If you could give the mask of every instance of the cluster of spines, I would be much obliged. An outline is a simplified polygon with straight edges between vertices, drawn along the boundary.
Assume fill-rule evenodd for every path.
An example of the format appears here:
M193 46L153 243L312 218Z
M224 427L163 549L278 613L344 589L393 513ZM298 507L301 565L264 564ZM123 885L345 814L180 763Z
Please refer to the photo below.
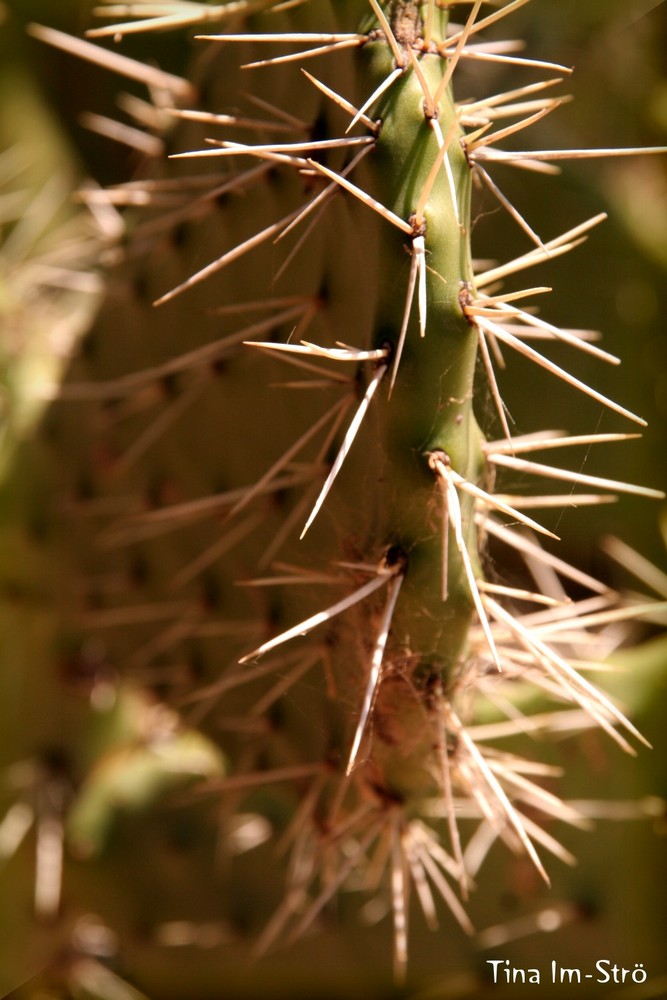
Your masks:
M263 783L313 779L286 839L294 841L293 884L261 943L266 946L292 922L292 938L306 929L329 899L372 854L387 861L368 865L376 877L389 867L397 969L407 961L407 912L410 880L430 924L435 922L434 888L466 929L470 925L445 875L459 885L462 896L496 836L523 848L547 878L533 842L565 858L557 842L524 814L522 804L576 823L576 814L523 775L524 762L485 748L500 729L477 727L461 708L471 689L494 701L494 687L518 677L577 708L540 717L541 727L598 724L626 749L631 747L618 729L640 736L615 705L578 673L577 643L606 624L635 615L637 609L618 607L616 594L544 551L528 532L548 534L524 509L605 501L599 492L528 498L496 494L457 470L445 448L433 447L421 456L430 473L439 537L439 577L433 584L445 602L450 594L449 566L458 565L470 610L465 650L452 671L414 680L405 664L415 653L396 642L388 655L393 617L408 570L409 553L391 544L372 562L341 561L339 568L319 570L290 566L280 573L245 581L254 587L335 584L351 574L356 584L344 596L261 643L239 660L243 668L194 693L191 699L206 707L233 688L276 673L283 675L252 707L255 717L330 654L325 641L250 667L246 664L356 609L375 626L364 653L364 689L343 775L329 760L233 776L210 785L211 793ZM407 337L437 338L427 287L432 271L424 213L435 184L447 189L462 242L467 239L448 152L458 142L475 177L488 187L534 242L535 248L513 262L465 276L457 293L460 323L473 329L504 438L480 443L484 470L504 468L601 490L659 495L654 491L537 463L521 456L534 451L626 439L627 433L570 437L556 431L514 436L494 370L507 346L623 416L641 424L642 420L569 374L526 341L558 340L616 362L580 332L557 329L518 304L544 287L503 294L497 286L506 277L574 248L600 216L544 243L506 199L487 170L498 160L535 170L564 158L637 151L499 151L495 145L555 109L560 101L541 96L552 80L458 106L453 124L443 135L439 111L458 60L490 58L532 64L499 45L476 44L476 34L527 1L517 0L481 18L481 0L474 2L464 25L435 42L434 19L441 14L438 3L420 4L419 35L407 43L396 30L396 6L370 1L371 27L362 32L211 36L230 42L288 42L296 51L253 64L263 66L378 44L388 46L392 66L359 108L308 72L311 84L365 130L365 135L266 143L213 142L210 149L179 154L186 158L256 157L260 163L207 190L202 178L203 203L231 189L249 189L276 164L322 182L310 200L229 250L158 299L161 306L267 242L279 239L301 222L315 220L337 193L349 195L377 214L408 243L411 261L394 344L318 345L308 339L308 327L323 306L311 295L284 296L220 307L222 312L269 313L235 333L157 366L103 383L69 383L64 398L127 401L179 373L197 373L236 354L244 341L307 372L310 383L344 387L344 394L251 485L149 511L133 511L107 528L107 541L116 545L153 537L211 514L225 515L221 538L179 570L173 584L186 585L255 529L257 501L304 483L312 491L324 479L310 510L298 503L285 528L305 534L328 497L370 409L384 387L390 409ZM403 217L355 181L354 172L374 150L383 125L373 114L410 73L419 83L425 120L438 148L409 218ZM425 815L414 817L415 804L365 779L360 754L369 736L383 683L397 677L427 723L434 781ZM169 623L129 658L138 670L203 625L198 610L176 601L93 612L86 626L109 628L128 620ZM539 584L537 592L487 581L481 572L477 539L489 534L522 554ZM287 6L267 0L214 7L189 4L187 9L91 32L97 35L205 22ZM90 205L120 206L182 197L167 180L121 185L112 190L81 193ZM133 466L171 426L201 387L195 376L191 391L173 398L119 461L121 470ZM110 54L98 58L182 100L192 95L181 81ZM267 123L162 106L162 115L265 130ZM323 845L314 819L333 777L336 787ZM147 225L164 231L194 211L192 205L179 203L162 219ZM572 578L595 594L582 602L568 602L559 578ZM426 54L442 59L441 83L434 90L420 67ZM430 824L439 798L449 835L449 852L440 844ZM464 849L455 816L478 819L478 831ZM320 160L323 151L336 149L348 159L335 171ZM273 127L298 130L299 123L273 109ZM288 344L263 339L288 324L295 328ZM324 433L314 462L299 461L302 451ZM352 366L366 365L364 388L345 372ZM224 629L257 632L256 623L219 624ZM533 727L529 718L512 720L512 733ZM521 614L512 609L523 601L539 610ZM505 116L520 120L494 130L494 123ZM345 426L332 463L326 457ZM566 635L567 656L558 651L559 636ZM127 4L128 13L140 16L142 4ZM112 17L123 15L120 6L102 9ZM40 29L45 40L72 45ZM498 515L520 524L524 530L509 528ZM561 75L566 68L533 64ZM80 42L80 55L91 56L92 48ZM132 142L131 133L120 131L114 137Z

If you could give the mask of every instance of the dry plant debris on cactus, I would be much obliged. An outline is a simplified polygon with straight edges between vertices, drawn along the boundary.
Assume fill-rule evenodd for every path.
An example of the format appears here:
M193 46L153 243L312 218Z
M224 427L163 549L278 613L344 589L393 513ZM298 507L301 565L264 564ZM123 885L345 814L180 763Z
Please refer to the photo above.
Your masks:
M599 729L631 755L644 738L619 705L590 679L622 637L615 625L650 612L557 556L557 534L535 512L612 502L621 493L660 499L661 491L534 459L550 452L632 440L628 430L574 435L553 428L516 428L502 394L514 352L535 364L535 378L554 379L633 426L645 421L549 357L554 344L617 365L587 331L563 329L543 318L535 303L550 289L512 283L579 246L604 218L599 214L555 236L542 238L502 192L502 168L553 174L562 160L665 152L636 149L517 150L515 137L564 103L552 90L571 70L528 57L496 30L527 0L501 4L400 0L240 0L219 5L188 3L102 5L97 12L112 23L88 32L103 40L169 28L195 28L203 54L190 81L106 47L34 25L33 36L146 86L148 99L124 96L130 124L92 115L89 126L142 155L135 178L105 189L85 187L78 196L94 212L126 213L125 246L109 253L107 301L45 421L49 498L64 529L52 544L65 583L57 594L61 635L100 706L121 681L152 691L159 703L114 764L105 758L77 785L62 835L82 857L105 849L106 813L133 800L133 773L148 802L165 776L193 805L205 798L230 830L236 812L270 824L286 860L284 898L256 931L258 954L311 934L334 897L351 887L387 901L393 924L393 966L400 981L408 966L410 898L414 893L428 925L437 927L443 905L467 933L474 933L465 905L497 840L527 859L548 883L547 855L574 860L547 827L551 819L585 827L589 819L547 788L553 769L501 748L506 737ZM486 189L523 233L530 249L508 262L475 262L471 242L475 190ZM486 95L485 68L515 65L521 81L512 90ZM456 92L461 67L475 68L476 94ZM557 492L523 492L530 478L564 484ZM489 397L496 412L488 429L477 423ZM58 891L42 907L58 910Z

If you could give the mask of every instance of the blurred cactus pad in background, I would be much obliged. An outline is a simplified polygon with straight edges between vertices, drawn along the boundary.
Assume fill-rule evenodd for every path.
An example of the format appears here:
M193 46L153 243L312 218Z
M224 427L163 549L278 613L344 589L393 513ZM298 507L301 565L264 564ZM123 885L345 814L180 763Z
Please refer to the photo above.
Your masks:
M647 0L228 0L222 3L7 0L0 4L0 993L23 1000L205 1000L221 997L434 998L519 997L532 983L543 997L566 991L551 964L578 972L581 996L666 996L667 670L664 490L667 485L667 365L664 327L667 256L667 6Z

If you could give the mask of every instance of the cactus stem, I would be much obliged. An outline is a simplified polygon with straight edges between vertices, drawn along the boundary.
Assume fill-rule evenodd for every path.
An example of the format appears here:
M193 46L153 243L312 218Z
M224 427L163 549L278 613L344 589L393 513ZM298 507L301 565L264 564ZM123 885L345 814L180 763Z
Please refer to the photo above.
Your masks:
M406 978L411 892L433 928L441 898L466 933L474 932L463 906L480 866L497 840L530 862L548 885L542 849L571 864L574 858L532 815L584 827L585 817L539 785L561 772L486 744L484 740L600 728L628 754L642 737L617 704L585 678L605 669L615 625L654 612L656 604L625 606L613 590L542 549L538 535L559 538L527 511L611 502L604 490L660 498L660 491L532 461L533 452L627 440L638 434L516 434L498 382L508 347L601 405L640 425L646 423L531 347L531 341L557 341L615 365L619 359L596 346L591 331L563 330L536 317L524 300L550 290L542 286L502 294L505 279L575 248L604 217L602 213L546 242L501 191L493 164L557 174L560 160L635 154L640 150L545 150L509 152L496 148L570 99L549 96L570 69L517 55L519 42L478 42L479 34L529 2L477 0L321 0L234 0L213 4L137 1L106 6L106 15L131 19L89 33L101 37L239 18L241 30L268 26L270 34L198 34L214 44L199 64L201 94L185 80L44 28L35 36L147 85L154 102L124 101L132 127L95 118L98 129L151 155L181 120L188 145L164 159L170 180L140 181L79 195L93 211L120 223L115 206L147 206L151 211L128 230L129 244L109 249L103 260L115 266L108 306L73 367L61 398L86 402L80 429L70 407L55 408L42 438L47 461L60 458L72 540L52 534L74 560L63 567L74 584L52 603L64 615L67 649L91 647L94 671L134 671L134 679L216 734L221 751L176 802L211 804L230 821L229 854L238 853L237 805L252 797L253 822L278 835L287 853L287 890L256 945L263 952L281 937L287 946L310 929L334 894L347 888L388 889L396 979ZM499 266L472 265L473 183L528 236L529 252ZM38 843L51 831L37 862L38 911L55 916L60 903L64 807L46 794L37 799ZM464 59L514 65L556 77L468 103L453 99L452 76ZM217 276L199 289L206 322L197 325L185 305L149 314L145 342L138 344L123 319L142 324L163 264L157 307ZM495 491L495 480L525 475L554 479L592 492L524 497ZM230 927L263 921L234 869L230 886ZM483 365L503 437L489 442L481 423L477 376ZM160 720L136 730L144 749L163 738ZM293 390L278 414L266 384ZM328 54L321 80L304 70L306 60ZM224 43L239 43L244 66L220 56ZM563 578L587 589L585 599L569 601ZM198 222L210 249L197 251L189 240ZM350 27L358 31L277 31L316 25ZM534 712L543 699L566 705L560 712ZM241 90L246 79L277 103ZM233 317L224 338L212 317ZM198 254L205 266L186 277L187 264ZM240 418L250 395L261 407ZM324 389L322 403L300 390ZM200 97L206 110L182 108ZM75 526L79 506L91 519ZM496 542L510 559L496 560Z

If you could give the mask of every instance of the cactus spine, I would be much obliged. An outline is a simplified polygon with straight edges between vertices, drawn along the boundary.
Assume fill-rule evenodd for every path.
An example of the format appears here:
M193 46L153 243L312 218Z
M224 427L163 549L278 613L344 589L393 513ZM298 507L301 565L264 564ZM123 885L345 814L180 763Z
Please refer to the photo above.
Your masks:
M47 656L90 669L91 692L105 685L138 684L171 709L135 706L84 781L88 751L69 740L76 763L68 836L79 855L103 854L115 810L158 801L166 789L203 778L193 794L215 795L230 831L235 810L275 827L291 851L285 896L259 933L262 949L310 931L336 893L358 880L386 886L392 907L395 974L406 975L410 886L431 923L440 896L466 931L472 930L462 904L491 843L498 838L527 856L546 880L541 851L564 852L527 814L533 809L577 823L576 814L524 774L530 764L487 746L475 727L518 689L578 708L626 749L640 736L621 710L577 671L578 643L591 642L606 618L630 616L608 589L545 553L527 531L552 535L522 510L521 498L495 494L494 481L503 468L653 496L658 491L572 474L520 457L537 449L624 438L624 433L567 439L555 432L513 437L492 366L503 346L517 351L633 422L643 421L562 370L528 342L535 331L604 357L600 349L535 317L520 304L531 290L503 294L498 283L515 272L571 248L597 219L544 244L538 239L523 259L482 272L474 270L470 243L472 177L487 177L503 139L555 108L542 83L461 105L452 90L458 62L475 53L476 34L522 5L514 1L482 17L480 2L464 5L464 24L453 24L460 5L410 0L299 3L249 1L142 14L142 3L125 5L136 21L92 33L118 35L149 28L221 22L240 34L215 37L196 81L205 108L183 107L186 84L156 71L149 84L169 96L147 116L153 127L185 118L184 129L163 139L178 154L151 178L87 196L91 204L148 203L148 217L130 221L127 258L110 276L108 301L44 426L51 508L77 515L48 545L51 559L61 559L67 585L51 589L64 625L53 626ZM488 534L541 567L544 594L485 566ZM269 429L248 415L248 400L284 377L286 363L298 373L264 417ZM502 440L487 440L475 417L481 373L498 411ZM597 617L564 602L561 580L571 577L598 596ZM308 68L264 54L282 35ZM487 849L475 853L460 828L460 815L474 824ZM258 59L252 101L245 100L242 64ZM314 79L308 50L322 46L324 80ZM548 154L505 154L533 168ZM232 136L205 146L204 135L223 126ZM564 626L572 632L570 655L557 642ZM293 247L280 265L270 241ZM192 253L192 238L223 250ZM498 107L515 126L496 126ZM122 68L143 81L145 67Z

